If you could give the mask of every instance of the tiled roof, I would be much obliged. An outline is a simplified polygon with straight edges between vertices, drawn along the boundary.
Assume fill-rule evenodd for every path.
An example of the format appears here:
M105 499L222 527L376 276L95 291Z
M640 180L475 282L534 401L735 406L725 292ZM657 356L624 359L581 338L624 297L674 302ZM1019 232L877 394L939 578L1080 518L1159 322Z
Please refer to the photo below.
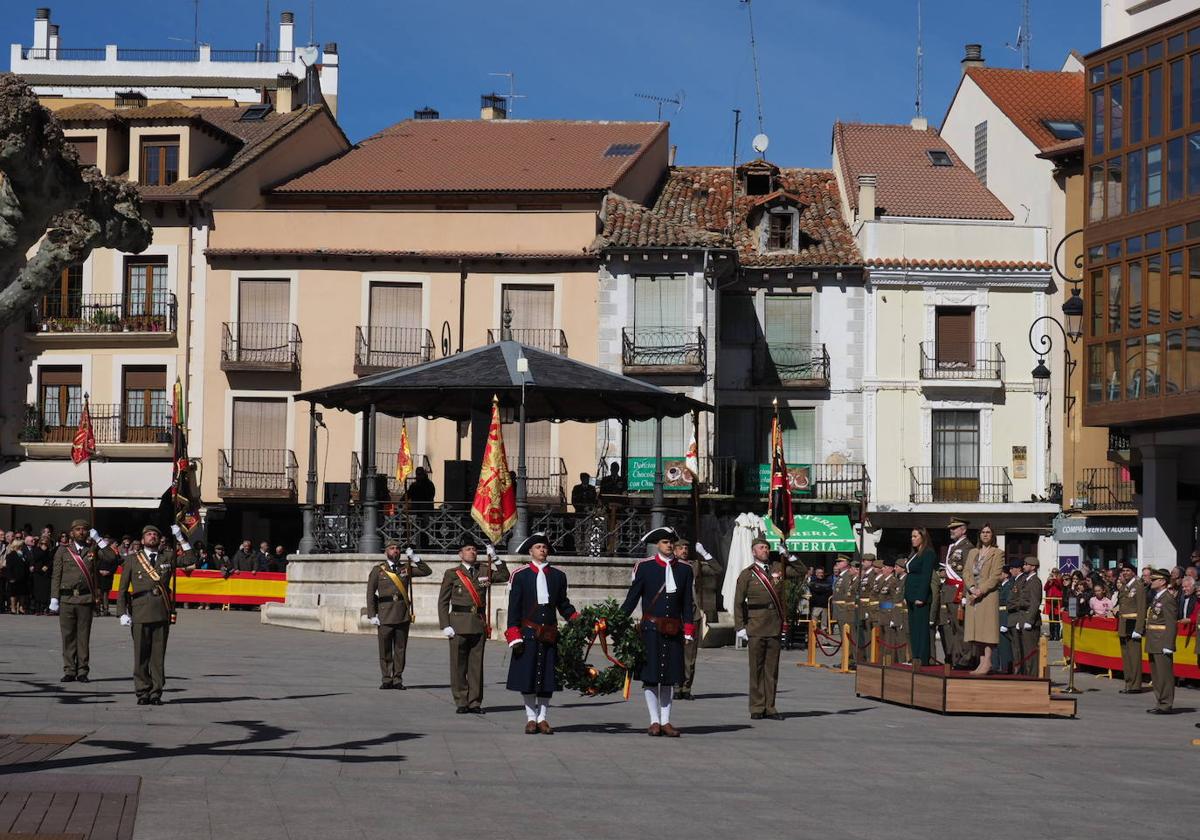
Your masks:
M1063 157L1074 154L1078 154L1082 155L1085 145L1084 138L1080 137L1059 142L1043 149L1037 156L1041 158L1052 159Z
M361 142L341 156L277 187L275 193L445 193L464 192L605 191L611 189L667 128L667 123L486 120L438 120L404 120Z
M1002 202L982 184L934 129L917 130L908 125L886 125L837 122L834 127L834 143L851 207L858 209L858 176L864 173L877 175L876 206L878 215L933 218L998 220L1011 220L1012 215ZM951 166L934 166L928 151L944 151L951 159Z
M165 101L146 106L117 109L116 113L123 119L130 122L143 120L148 121L155 120L188 121L197 120L200 116L199 109L193 108L176 101Z
M100 121L108 122L120 120L116 113L97 104L91 103L82 103L51 111L60 122L89 122Z
M868 260L866 265L870 269L917 269L940 270L1003 271L1033 271L1044 272L1052 269L1048 262L988 260L945 260L923 259L884 258Z
M296 247L292 248L211 248L204 250L207 256L214 259L247 257L254 258L296 258L395 259L402 259L504 261L530 261L595 260L595 253L589 251L567 252L520 252L512 251L498 252L433 250L423 251L380 249L331 249Z
M1041 71L979 67L968 68L966 75L979 86L986 96L1042 151L1061 143L1044 124L1043 120L1067 120L1077 122L1082 126L1086 118L1086 98L1083 72Z
M732 170L721 167L673 167L652 207L645 207L620 196L610 195L605 205L603 229L595 244L596 248L719 246L737 249L740 264L747 267L830 266L858 266L863 262L853 237L842 218L835 177L830 170L779 169L776 184L780 196L746 196L739 187L734 201ZM763 199L798 201L801 247L796 251L759 252L757 229L747 226L756 222ZM734 212L733 235L728 231L731 208Z

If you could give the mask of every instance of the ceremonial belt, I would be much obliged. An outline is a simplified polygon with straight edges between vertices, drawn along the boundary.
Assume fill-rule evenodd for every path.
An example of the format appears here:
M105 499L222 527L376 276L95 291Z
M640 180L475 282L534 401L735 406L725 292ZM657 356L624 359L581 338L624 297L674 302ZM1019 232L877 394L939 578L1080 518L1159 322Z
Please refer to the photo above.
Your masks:
M170 595L162 584L161 578L153 566L144 555L144 553L139 551L136 556L142 569L155 583L157 592L161 597L168 614L175 613L170 599Z
M756 563L750 567L752 573L767 590L780 616L782 627L787 628L786 613L784 605L780 596L769 576L760 569ZM783 569L782 574L786 577L786 565Z
M460 613L466 613L477 614L482 607L476 606L468 606L451 604L449 608L449 612Z
M144 590L140 592L135 592L131 593L131 599L135 599L141 597L145 595L152 594L151 590Z
M404 600L403 596L399 595L379 596L377 594L376 599L377 602L387 602L389 603L397 601L402 601Z
M483 606L483 600L473 582L467 574L459 568L456 573L460 581L466 589L473 602L475 607L479 608Z
M682 619L676 617L643 615L641 621L653 624L658 632L662 635L667 636L675 636L679 635L682 629Z
M1166 630L1166 624L1147 624L1146 627L1149 630Z
M90 591L82 592L77 588L73 589L59 589L59 597L70 596L77 596L85 594L91 594Z
M95 590L95 586L92 577L91 573L82 557L73 551L68 544L66 547L68 552L76 564L83 575L89 590L89 594Z
M1121 613L1119 617L1126 618L1131 618L1135 619L1138 617L1138 613Z
M414 612L411 606L411 600L407 589L400 577L396 574L388 569L385 564L380 567L384 574L388 576L399 592L401 597L410 607L410 613ZM395 596L389 600L396 601Z

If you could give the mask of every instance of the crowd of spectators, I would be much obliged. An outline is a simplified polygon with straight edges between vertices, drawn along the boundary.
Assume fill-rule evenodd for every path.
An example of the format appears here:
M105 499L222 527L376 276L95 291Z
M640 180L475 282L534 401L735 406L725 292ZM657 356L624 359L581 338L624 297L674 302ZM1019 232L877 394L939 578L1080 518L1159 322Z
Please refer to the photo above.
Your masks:
M1088 561L1084 561L1081 568L1065 574L1053 569L1044 585L1046 609L1048 615L1053 615L1056 608L1068 614L1073 600L1077 616L1113 617L1117 608L1118 569L1095 570ZM1169 588L1178 600L1180 620L1192 620L1197 617L1200 594L1197 588L1200 577L1200 549L1193 552L1188 561L1171 569ZM1051 626L1051 638L1060 638L1061 626L1054 622ZM1144 584L1149 585L1150 567L1145 567L1140 574Z

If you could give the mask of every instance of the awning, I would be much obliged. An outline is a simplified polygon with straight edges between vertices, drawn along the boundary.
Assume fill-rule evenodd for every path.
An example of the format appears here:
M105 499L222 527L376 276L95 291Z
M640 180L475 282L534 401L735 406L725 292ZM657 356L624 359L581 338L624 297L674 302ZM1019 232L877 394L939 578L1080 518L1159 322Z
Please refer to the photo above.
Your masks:
M795 515L793 529L787 540L787 550L793 553L857 552L858 547L852 526L848 517L843 515ZM769 517L764 517L765 536L773 550L777 550L781 535Z
M87 508L89 504L88 487L88 469L85 464L77 465L69 460L26 460L0 474L0 504L55 508ZM146 462L94 462L92 469L96 508L157 508L171 483L173 466L169 460Z

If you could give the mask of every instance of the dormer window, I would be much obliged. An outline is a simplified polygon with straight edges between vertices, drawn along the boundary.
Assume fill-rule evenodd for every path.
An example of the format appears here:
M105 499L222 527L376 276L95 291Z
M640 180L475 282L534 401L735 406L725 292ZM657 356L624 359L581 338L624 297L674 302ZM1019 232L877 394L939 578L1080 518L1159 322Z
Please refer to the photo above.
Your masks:
M769 195L772 191L772 179L770 175L766 174L746 174L746 194L752 196Z
M147 98L142 92L136 91L118 91L114 97L114 106L119 109L145 107L147 106Z
M926 152L933 166L940 167L949 167L953 166L953 162L950 156L946 151L934 149Z
M167 186L179 180L179 137L147 137L142 139L140 153L140 183L151 186Z
M772 212L768 214L767 250L794 250L794 214L788 210Z

